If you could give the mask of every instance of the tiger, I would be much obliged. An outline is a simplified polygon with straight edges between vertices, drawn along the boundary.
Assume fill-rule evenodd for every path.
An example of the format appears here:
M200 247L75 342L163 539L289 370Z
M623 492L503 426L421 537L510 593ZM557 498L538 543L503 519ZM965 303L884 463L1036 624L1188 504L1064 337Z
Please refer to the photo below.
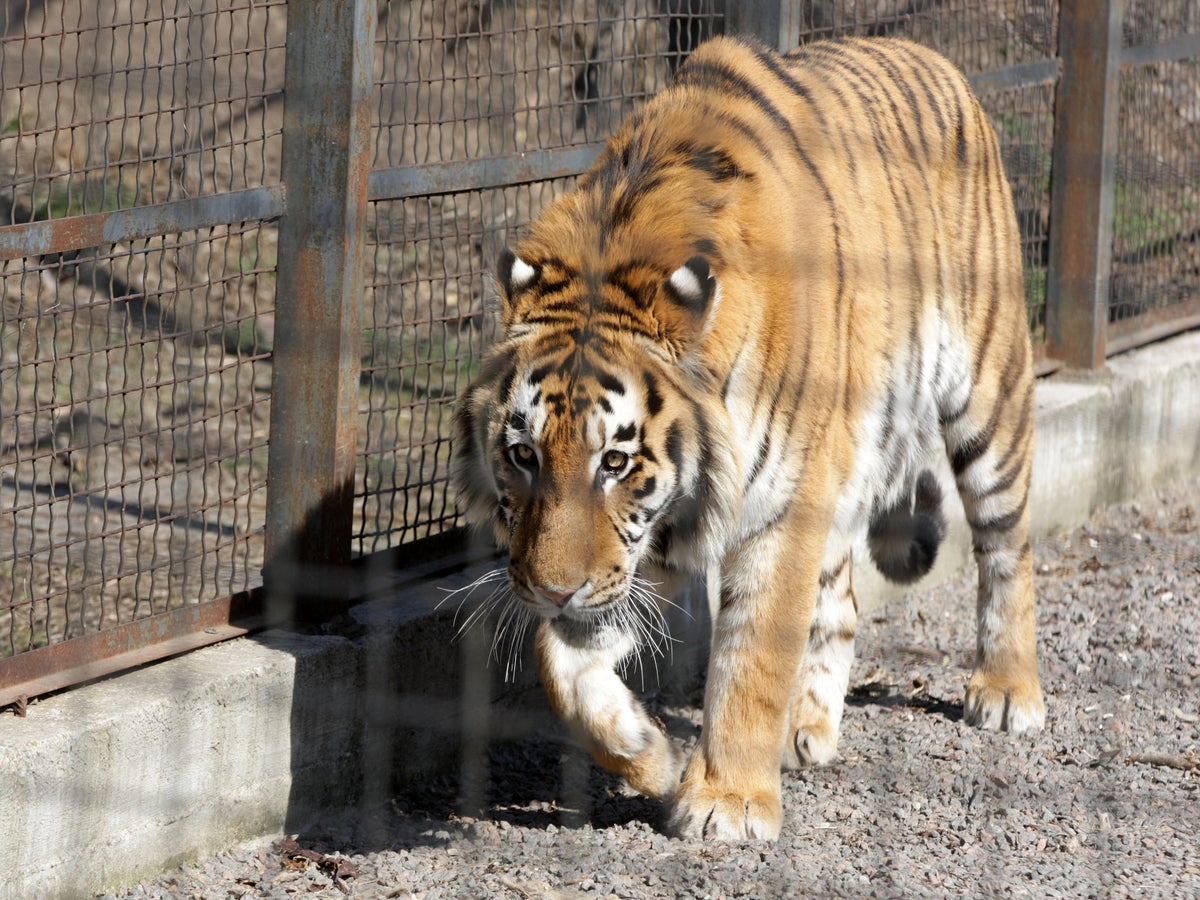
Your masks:
M697 47L665 88L623 123L575 185L544 208L495 268L499 336L453 410L451 479L463 518L505 552L508 601L534 621L536 666L551 707L599 764L665 806L665 826L681 838L777 839L782 825L782 770L835 760L859 607L852 580L853 551L864 546L887 578L910 583L928 571L945 534L943 498L928 461L944 453L969 526L978 573L976 655L962 704L965 722L987 729L1032 733L1046 721L1037 657L1028 498L1034 444L1033 375L1018 226L995 132L963 74L941 54L899 38L840 38L779 53L749 37L720 36ZM657 635L647 596L712 570L718 584L699 738L685 755L621 678L626 662Z

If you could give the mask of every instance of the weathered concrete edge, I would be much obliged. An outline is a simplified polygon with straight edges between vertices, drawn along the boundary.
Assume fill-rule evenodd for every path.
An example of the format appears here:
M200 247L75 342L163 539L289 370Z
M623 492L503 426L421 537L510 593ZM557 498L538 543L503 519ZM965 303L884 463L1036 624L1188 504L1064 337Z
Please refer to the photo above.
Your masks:
M27 718L0 717L0 843L7 861L0 869L0 897L78 897L137 880L251 837L301 829L323 811L386 799L391 770L411 775L468 762L456 743L445 738L465 721L479 724L495 700L528 691L533 678L527 670L513 687L497 683L463 658L488 650L475 639L454 643L452 614L435 611L436 592L417 589L398 602L356 609L361 628L347 636L269 633L208 648L32 705ZM1099 507L1143 494L1151 485L1200 471L1200 332L1177 337L1112 360L1106 374L1085 377L1059 376L1039 382L1037 400L1038 445L1033 493L1034 533L1045 534L1075 526ZM961 518L952 521L951 540L930 580L945 578L966 563L968 542ZM536 728L534 721L493 714L486 730ZM858 588L865 601L887 597L864 574Z

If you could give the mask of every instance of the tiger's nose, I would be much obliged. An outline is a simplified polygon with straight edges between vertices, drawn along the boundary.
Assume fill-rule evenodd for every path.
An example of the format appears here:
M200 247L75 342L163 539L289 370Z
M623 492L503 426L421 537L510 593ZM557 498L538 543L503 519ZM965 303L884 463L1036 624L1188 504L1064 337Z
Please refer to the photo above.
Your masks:
M564 607L579 589L577 588L562 590L554 587L542 585L534 585L533 590L536 595L551 602L551 603L560 608Z

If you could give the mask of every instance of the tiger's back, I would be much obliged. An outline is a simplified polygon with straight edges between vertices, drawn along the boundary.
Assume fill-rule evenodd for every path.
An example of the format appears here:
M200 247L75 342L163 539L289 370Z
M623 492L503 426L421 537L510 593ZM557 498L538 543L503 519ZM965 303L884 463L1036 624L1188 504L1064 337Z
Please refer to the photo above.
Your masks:
M623 125L578 187L546 210L499 272L506 335L456 412L455 478L466 514L510 550L509 576L518 598L544 619L537 639L541 672L553 704L597 758L644 792L675 798L673 822L680 832L740 836L778 833L778 763L825 762L834 755L857 614L849 579L851 546L865 533L885 575L909 579L929 567L939 537L937 493L920 467L941 440L949 456L975 540L981 571L977 663L967 695L967 718L989 727L1037 728L1043 716L1033 643L1032 583L1025 507L1032 450L1032 379L1016 222L994 132L960 73L938 55L907 42L856 40L812 44L784 57L739 39L717 39L693 52L671 87ZM698 572L721 568L722 604L711 657L704 733L678 787L676 754L611 670L636 643L636 625L608 614L648 568Z

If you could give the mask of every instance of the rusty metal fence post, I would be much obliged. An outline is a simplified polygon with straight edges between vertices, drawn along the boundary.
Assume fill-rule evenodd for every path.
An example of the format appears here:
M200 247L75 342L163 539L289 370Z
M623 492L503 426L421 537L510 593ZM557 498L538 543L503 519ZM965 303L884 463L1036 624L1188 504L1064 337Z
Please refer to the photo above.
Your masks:
M1062 0L1058 47L1063 69L1055 105L1055 137L1052 163L1048 277L1047 284L1047 353L1072 368L1089 369L1104 367L1106 354L1108 297L1111 265L1123 0Z
M288 7L282 178L286 194L286 210L280 225L264 574L272 615L319 615L346 602L338 570L350 560L356 443L357 394L360 371L360 314L368 192L370 120L376 4L367 0L306 0ZM289 605L298 594L305 598L301 609Z

